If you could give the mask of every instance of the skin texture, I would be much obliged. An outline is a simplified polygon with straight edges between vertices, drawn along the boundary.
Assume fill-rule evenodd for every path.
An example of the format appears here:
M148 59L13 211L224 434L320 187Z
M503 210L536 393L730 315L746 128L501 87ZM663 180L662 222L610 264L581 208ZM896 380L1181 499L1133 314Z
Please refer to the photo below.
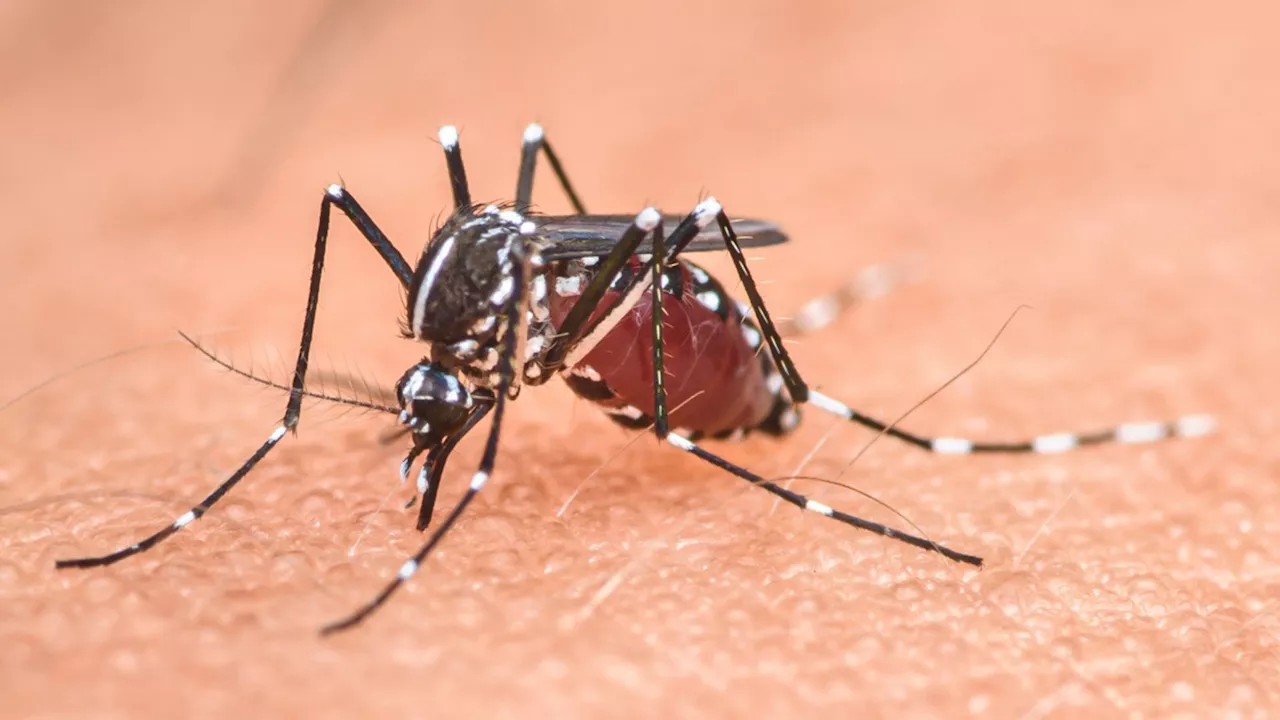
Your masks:
M1275 706L1280 685L1280 541L1276 380L1280 205L1275 14L1266 4L1066 3L1056 10L1009 1L966 12L953 4L711 5L692 13L677 3L485 11L479 3L353 11L307 3L6 3L0 10L6 89L0 115L6 229L0 243L1 398L11 398L84 361L149 346L66 374L0 413L0 714L11 717L334 716L801 716L823 711L879 717L1199 716L1226 707L1248 718ZM378 445L388 419L309 407L298 430L215 511L154 551L104 570L53 572L53 559L110 551L163 526L196 502L269 434L284 397L225 374L174 339L177 327L200 334L222 353L282 380L295 351L321 189L340 178L411 258L450 198L434 129L457 122L476 199L506 199L513 191L520 129L540 120L591 210L632 212L649 202L680 213L711 191L734 213L777 219L794 237L791 246L750 253L777 315L876 261L914 259L926 276L793 346L809 381L864 411L894 417L975 358L1015 307L1029 304L979 366L908 420L919 431L999 438L1211 411L1223 425L1216 437L1041 458L934 458L885 440L844 471L869 435L812 412L790 439L712 447L769 477L788 475L812 453L804 473L853 483L906 514L933 538L988 559L981 572L790 509L689 456L628 436L558 383L523 395L511 408L495 479L414 582L358 631L321 642L314 631L368 599L420 543L395 474L404 444ZM424 351L397 337L398 286L356 232L342 223L332 237L314 356L319 365L390 383ZM902 520L848 490L797 480L824 502L902 526ZM480 441L468 439L449 468L440 506L452 506L477 461ZM544 167L534 198L549 211L565 211ZM706 264L734 289L723 257Z

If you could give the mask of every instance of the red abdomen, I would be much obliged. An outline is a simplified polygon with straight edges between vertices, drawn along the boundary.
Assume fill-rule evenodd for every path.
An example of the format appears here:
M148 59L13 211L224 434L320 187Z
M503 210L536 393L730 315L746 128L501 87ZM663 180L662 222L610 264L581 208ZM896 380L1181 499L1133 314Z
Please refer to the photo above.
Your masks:
M670 427L711 435L754 428L765 422L776 410L778 382L766 382L766 374L775 374L767 353L757 354L761 336L752 323L743 320L735 303L727 297L721 286L702 269L682 261L664 273L663 290L665 373ZM644 293L629 312L572 368L566 379L577 394L600 404L624 425L647 426L654 412L653 377L652 291ZM567 263L551 271L559 279L549 294L551 322L559 328L591 274L578 263ZM641 265L634 257L615 288L624 287ZM621 298L621 293L612 288L606 295L596 316Z

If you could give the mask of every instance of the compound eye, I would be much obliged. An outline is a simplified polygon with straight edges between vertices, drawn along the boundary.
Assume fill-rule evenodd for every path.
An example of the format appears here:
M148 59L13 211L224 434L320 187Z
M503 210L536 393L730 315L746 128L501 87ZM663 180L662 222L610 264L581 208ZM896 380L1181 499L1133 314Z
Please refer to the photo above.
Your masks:
M404 412L402 420L413 428L415 433L443 438L461 427L470 415L473 402L470 392L457 378L438 366L427 363L420 363L405 373L397 384L397 392Z
M462 405L431 399L419 399L413 401L410 406L410 414L408 422L416 435L428 437L430 441L441 441L459 430L466 422L471 413L470 409Z
M457 379L437 366L426 362L418 364L406 371L396 384L396 392L402 406L407 409L417 401L421 400L469 404L469 394Z

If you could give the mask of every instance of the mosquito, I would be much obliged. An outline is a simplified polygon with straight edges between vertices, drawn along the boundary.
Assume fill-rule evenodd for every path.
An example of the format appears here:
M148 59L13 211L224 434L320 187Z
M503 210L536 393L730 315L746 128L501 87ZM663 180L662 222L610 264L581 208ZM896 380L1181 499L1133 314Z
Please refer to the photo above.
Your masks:
M538 386L559 375L575 394L600 406L612 420L627 428L650 430L659 438L801 509L976 567L983 559L842 511L774 483L702 447L702 439L732 439L751 433L782 437L797 427L804 404L935 454L1056 453L1105 442L1140 443L1209 433L1213 420L1197 414L1169 422L1131 422L1093 433L1053 433L1013 442L978 442L958 437L926 437L871 417L811 388L797 370L752 276L742 249L786 243L789 238L775 223L731 216L710 196L685 215L664 215L651 206L634 215L588 215L541 126L532 123L523 134L514 202L506 205L473 204L456 128L447 125L439 131L453 197L453 213L428 241L412 267L346 188L330 184L321 200L308 295L299 348L283 418L264 443L204 499L159 532L104 556L57 561L56 568L105 566L150 549L206 514L299 424L306 382L332 209L338 208L370 243L407 292L403 337L427 344L427 353L395 383L399 420L412 443L399 468L403 480L425 452L417 477L419 531L430 525L447 458L460 441L486 417L492 418L481 459L462 498L378 594L351 614L320 629L325 635L354 627L371 615L413 576L493 476L506 407L525 385ZM576 213L564 217L530 212L535 169L543 155ZM683 255L711 250L727 250L748 302L735 302L715 278ZM841 309L839 294L807 303L790 326L804 332L828 324Z

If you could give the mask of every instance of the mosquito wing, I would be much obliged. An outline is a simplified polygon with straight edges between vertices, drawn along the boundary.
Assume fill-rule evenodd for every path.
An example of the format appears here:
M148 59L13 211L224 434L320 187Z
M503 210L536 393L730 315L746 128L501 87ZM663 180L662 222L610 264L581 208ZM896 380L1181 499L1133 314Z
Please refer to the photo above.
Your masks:
M546 243L540 254L546 261L554 261L607 255L634 220L635 215L608 215L545 216L537 219L539 226L538 234ZM786 234L776 225L767 221L735 217L730 222L742 247L758 247L782 244L788 241ZM724 251L725 247L719 228L713 224L698 234L682 252ZM664 215L664 229L667 237L684 218L678 215Z

